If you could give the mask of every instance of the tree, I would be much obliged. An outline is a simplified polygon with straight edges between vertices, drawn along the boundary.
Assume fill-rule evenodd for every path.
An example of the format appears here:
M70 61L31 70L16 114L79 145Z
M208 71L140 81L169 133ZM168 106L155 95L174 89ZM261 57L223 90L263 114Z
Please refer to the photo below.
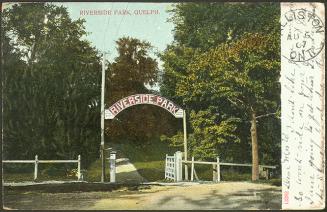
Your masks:
M5 59L4 64L5 69L4 90L4 111L6 115L4 131L6 147L4 150L10 157L26 159L38 154L40 158L76 158L78 154L82 154L83 164L87 165L98 156L98 145L94 144L100 142L99 133L100 118L99 114L100 80L101 72L100 59L97 52L88 41L81 39L86 33L81 19L74 21L70 18L66 8L46 3L31 3L27 4L17 4L3 11L3 17L4 35L10 39L9 46L15 47L15 51L23 65L17 66L7 59L13 55L13 51L4 52Z
M259 119L269 115L275 115L279 107L280 90L279 83L279 44L274 36L255 34L247 34L238 40L229 44L223 44L218 47L200 55L197 58L188 68L187 76L177 84L177 93L190 103L195 104L203 99L212 101L205 111L201 110L197 113L203 113L210 114L204 121L209 121L220 116L210 111L219 111L218 109L226 106L240 111L243 115L234 112L239 119L251 121L251 129L250 131L252 143L252 161L253 165L252 180L257 180L259 176L258 168L259 158L258 160L257 122ZM227 116L225 120L221 120L216 123L212 122L206 126L205 124L194 126L194 133L207 131L212 135L212 128L223 134L214 134L214 139L218 140L232 134L233 135L236 128L232 121L235 117L223 110ZM193 123L201 121L197 116ZM210 138L210 135L204 135L203 138ZM216 100L216 105L211 104Z
M248 148L248 139L252 140L248 133L251 126L249 114L239 107L241 103L232 104L233 99L213 94L215 92L211 86L218 86L209 80L216 80L211 73L218 62L216 58L208 62L209 58L213 58L212 54L223 54L224 50L232 49L236 52L240 50L230 46L256 35L263 37L268 36L270 40L274 41L269 52L272 56L271 61L278 57L279 48L280 28L279 18L280 14L279 4L273 3L182 3L177 5L171 10L172 15L171 21L175 24L174 33L174 40L160 56L164 63L164 71L161 82L161 92L169 98L173 97L183 104L188 109L191 125L191 130L189 135L191 144L189 150L200 157L209 159L218 153L223 160L229 160L248 161L252 150ZM259 138L265 143L264 148L259 154L267 162L279 163L279 158L273 158L274 153L269 150L277 150L280 143L280 132L278 126L275 128L263 121L267 121L280 125L280 121L268 116L260 116L262 123L255 127L256 122L252 122L252 132L260 131ZM241 56L237 59L230 56L230 61L223 61L224 64L233 63L244 66L253 61L252 57L246 58ZM249 52L243 51L242 55L255 55L258 62L263 58L259 56L262 51L256 50L251 53L252 47L243 45L244 48L249 47ZM193 74L194 79L190 79L190 70L196 70L197 65L207 71L198 71ZM276 93L270 100L278 105L279 101L274 97L279 94L277 88ZM261 72L253 70L248 73L252 77ZM242 80L243 75L237 75L234 80ZM240 89L240 94L246 95L246 90ZM226 90L221 92L236 94ZM268 157L263 151L270 153ZM274 64L277 71L278 64ZM273 105L271 110L277 109ZM260 109L259 115L264 111ZM262 82L258 79L258 85ZM218 123L224 123L221 127ZM253 136L254 141L257 136ZM240 150L245 154L240 154ZM205 63L208 67L204 68ZM277 79L275 83L279 84ZM276 141L270 143L267 141ZM214 136L210 136L213 132Z
M208 50L220 44L238 39L245 33L279 33L279 25L280 9L278 3L232 3L228 2L224 3L210 2L212 3L180 3L175 5L170 11L173 17L169 20L175 24L174 33L174 43L178 46L183 46L204 51Z
M106 97L105 99L107 107L111 106L115 102L127 96L139 93L158 93L149 89L145 86L146 84L153 85L157 82L158 74L158 68L157 61L149 55L152 48L151 44L148 42L129 37L124 37L116 40L118 54L113 63L109 65L107 72L107 80ZM110 140L118 140L129 139L144 144L151 138L158 136L164 132L166 133L170 130L163 126L167 125L167 121L172 119L171 115L166 111L160 109L155 106L147 105L139 105L127 109L121 113L113 120L108 121L106 127L106 133L110 136ZM161 117L160 121L157 117Z

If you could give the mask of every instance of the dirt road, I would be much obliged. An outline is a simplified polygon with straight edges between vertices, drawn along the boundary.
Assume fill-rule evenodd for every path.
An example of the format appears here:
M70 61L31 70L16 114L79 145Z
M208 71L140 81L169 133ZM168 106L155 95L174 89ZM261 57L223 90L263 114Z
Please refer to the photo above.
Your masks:
M5 206L14 209L36 209L40 210L63 209L69 210L84 209L94 210L137 209L154 210L167 209L165 210L173 209L177 210L182 209L202 210L209 209L280 209L281 201L281 187L272 186L264 184L256 184L248 182L224 182L217 184L197 184L185 183L181 185L175 186L170 185L166 186L142 186L135 190L129 188L125 188L109 192L89 192L59 193L15 192L13 191L5 193L4 199Z
M146 178L145 180L138 172L134 165L131 163L130 162L128 158L120 158L116 159L116 176L117 182L122 183L139 183L146 182Z

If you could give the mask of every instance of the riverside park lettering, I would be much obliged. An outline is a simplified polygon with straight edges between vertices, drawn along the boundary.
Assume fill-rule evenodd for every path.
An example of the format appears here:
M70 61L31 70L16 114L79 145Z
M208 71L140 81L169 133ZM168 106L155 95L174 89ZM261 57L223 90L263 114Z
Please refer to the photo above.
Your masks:
M177 118L182 118L183 116L183 109L176 104L169 100L165 98L158 95L150 94L136 94L124 98L118 101L112 105L109 109L105 110L105 119L112 119L122 111L127 108L133 106L141 104L149 104L158 106L163 108L170 112L171 114Z

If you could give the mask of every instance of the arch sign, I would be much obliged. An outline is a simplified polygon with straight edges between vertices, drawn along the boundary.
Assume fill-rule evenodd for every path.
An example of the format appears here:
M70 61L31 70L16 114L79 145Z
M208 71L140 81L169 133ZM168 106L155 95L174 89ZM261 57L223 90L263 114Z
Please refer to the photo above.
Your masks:
M141 104L149 104L158 106L165 109L171 113L175 118L183 118L184 112L184 111L181 107L169 100L165 98L158 95L150 94L136 94L124 98L120 100L115 103L108 109L105 110L105 119L112 119L122 111L129 107Z
M187 139L186 118L186 114L184 110L179 106L173 102L161 96L152 94L136 94L124 98L114 103L113 105L109 107L109 109L104 110L104 118L107 119L113 119L121 112L127 108L133 106L141 104L148 104L158 106L168 111L176 118L183 118L184 144L184 160L187 160ZM186 163L185 165L185 178L187 181L188 177L188 169Z

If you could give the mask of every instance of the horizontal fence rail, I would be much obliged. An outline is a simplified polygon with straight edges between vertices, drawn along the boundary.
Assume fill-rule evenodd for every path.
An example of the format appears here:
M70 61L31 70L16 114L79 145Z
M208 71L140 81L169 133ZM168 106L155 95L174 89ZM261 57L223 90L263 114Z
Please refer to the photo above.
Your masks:
M193 156L191 161L186 160L182 160L182 163L187 163L191 164L191 181L193 181L193 176L195 175L197 179L196 173L194 168L194 164L202 164L213 165L213 180L217 182L220 182L220 166L237 166L252 167L252 164L246 164L232 163L228 163L220 162L219 157L217 157L217 161L215 162L199 161L195 161L194 158ZM276 166L264 165L259 165L259 168L266 168L266 179L268 179L268 169L276 169Z
M198 161L187 161L183 160L182 162L184 163L188 163L193 164L191 163L198 164L207 164L211 165L209 164L216 165L217 163L218 162L214 162ZM232 166L246 166L250 167L253 165L251 164L245 164L229 163L219 162L219 165ZM263 168L268 168L275 169L276 167L277 166L263 165L258 165Z
M78 160L38 160L38 163L78 163ZM1 162L6 163L35 163L35 160L4 160Z
M77 163L77 176L78 180L81 180L81 157L79 154L77 160L38 160L38 155L35 155L35 159L33 160L3 160L2 163L30 163L34 164L34 180L36 180L38 176L38 164L41 163Z
M6 163L35 163L35 160L4 160L1 162Z

